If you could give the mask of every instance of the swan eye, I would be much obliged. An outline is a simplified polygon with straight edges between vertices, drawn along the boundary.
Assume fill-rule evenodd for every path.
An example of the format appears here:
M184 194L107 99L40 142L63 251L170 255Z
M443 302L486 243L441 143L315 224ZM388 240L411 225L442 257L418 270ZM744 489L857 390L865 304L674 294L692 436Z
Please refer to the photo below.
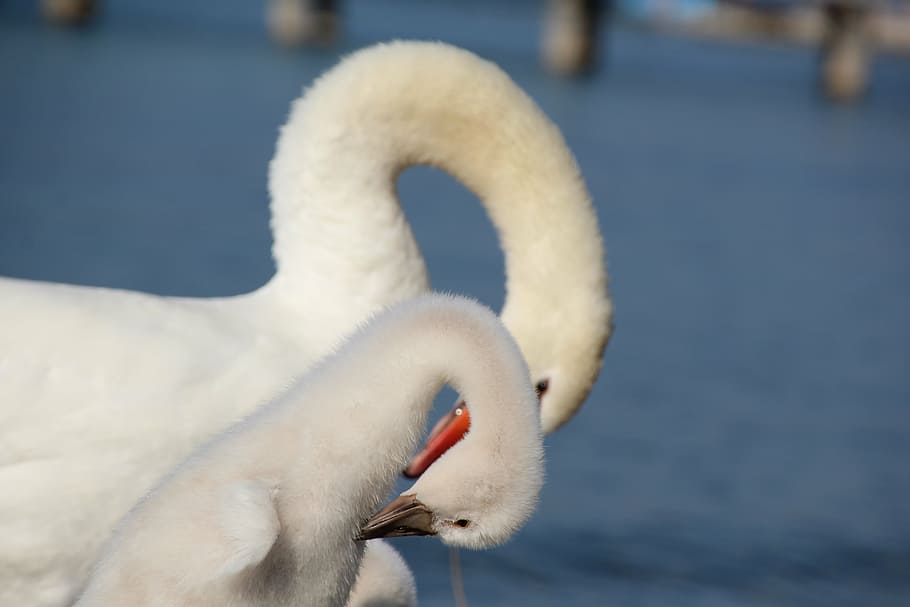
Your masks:
M549 379L544 379L537 382L535 388L538 398L542 398L547 391L549 386Z
M470 521L466 519L459 519L454 522L455 525L459 527L464 528L468 527L470 525Z

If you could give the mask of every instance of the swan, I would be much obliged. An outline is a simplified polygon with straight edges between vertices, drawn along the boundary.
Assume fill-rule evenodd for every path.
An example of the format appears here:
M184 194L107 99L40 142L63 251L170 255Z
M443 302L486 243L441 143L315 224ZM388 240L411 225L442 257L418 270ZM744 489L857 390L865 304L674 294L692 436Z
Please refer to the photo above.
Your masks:
M447 545L477 549L498 545L507 539L529 519L543 482L543 449L537 401L520 350L493 312L479 304L460 297L427 295L398 305L374 317L359 333L276 400L258 410L189 457L128 515L108 546L76 607L191 605L195 607L233 606L344 605L357 572L362 548L354 540L413 535L437 535ZM408 489L384 508L376 511L416 444L433 396L447 382L472 401L475 428Z
M549 381L541 403L541 427L549 432L566 422L582 404L598 374L612 318L601 236L593 207L576 163L557 129L500 68L468 52L441 43L397 42L357 51L320 78L294 106L279 138L269 177L276 275L253 293L219 299L160 297L140 292L0 278L0 531L0 604L57 607L71 604L114 523L173 466L199 445L269 399L377 309L427 291L427 271L395 193L395 177L409 165L426 163L447 171L479 195L499 233L506 269L506 301L500 316L524 352L533 382Z

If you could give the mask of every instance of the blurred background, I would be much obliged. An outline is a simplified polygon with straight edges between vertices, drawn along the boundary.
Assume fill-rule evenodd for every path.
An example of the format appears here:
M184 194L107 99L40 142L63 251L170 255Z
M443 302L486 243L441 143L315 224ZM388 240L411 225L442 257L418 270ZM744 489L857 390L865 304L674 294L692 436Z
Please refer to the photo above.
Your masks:
M272 275L266 172L279 126L304 86L349 51L390 38L438 39L466 47L501 65L563 130L593 193L606 242L617 326L600 380L580 416L548 440L548 479L537 515L513 542L493 551L461 554L469 604L702 606L817 605L904 606L910 604L910 310L910 65L907 4L623 0L611 5L596 2L352 0L301 12L294 2L117 0L90 2L0 0L0 275L134 289L169 295L220 296L256 289ZM401 176L399 191L437 288L474 295L498 310L503 301L503 269L495 233L472 194L438 171L418 167ZM437 541L404 540L396 543L415 572L423 605L452 605L447 552Z

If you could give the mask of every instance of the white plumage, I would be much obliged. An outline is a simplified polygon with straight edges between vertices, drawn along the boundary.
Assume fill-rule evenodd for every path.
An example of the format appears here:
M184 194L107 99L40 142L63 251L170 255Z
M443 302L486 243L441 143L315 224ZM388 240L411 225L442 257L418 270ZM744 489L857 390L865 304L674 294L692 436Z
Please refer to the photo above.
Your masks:
M363 545L354 538L436 533L448 545L479 548L495 545L509 538L530 516L543 481L543 451L537 401L520 351L494 314L484 307L463 298L431 295L403 303L375 317L372 322L280 397L196 452L130 513L115 534L76 607L253 606L344 605L357 573ZM474 423L471 432L395 502L364 523L388 493L416 443L434 395L445 382L453 385L473 403Z
M411 607L417 605L417 596L416 583L410 570L398 552L381 540L371 540L366 546L356 581L348 600L348 607Z
M276 394L373 311L427 290L426 269L393 191L397 173L413 163L431 163L451 173L479 195L499 233L505 255L508 297L501 316L527 358L532 380L551 380L540 410L546 432L568 420L583 401L598 372L611 318L601 240L592 206L575 163L556 128L501 70L469 53L442 44L409 42L378 46L356 53L322 77L294 107L278 142L270 178L277 273L267 285L245 296L207 299L161 297L125 291L0 278L0 539L0 605L60 607L71 602L106 536L131 505L171 467L207 439Z

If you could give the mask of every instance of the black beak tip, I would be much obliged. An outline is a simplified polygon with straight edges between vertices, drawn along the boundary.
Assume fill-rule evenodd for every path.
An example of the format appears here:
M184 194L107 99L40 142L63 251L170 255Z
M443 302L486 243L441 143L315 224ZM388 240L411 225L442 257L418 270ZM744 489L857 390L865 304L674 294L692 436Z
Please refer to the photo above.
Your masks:
M435 532L432 527L432 513L411 494L399 497L362 524L361 528L355 537L355 541L362 541L379 538L415 535L434 535Z

